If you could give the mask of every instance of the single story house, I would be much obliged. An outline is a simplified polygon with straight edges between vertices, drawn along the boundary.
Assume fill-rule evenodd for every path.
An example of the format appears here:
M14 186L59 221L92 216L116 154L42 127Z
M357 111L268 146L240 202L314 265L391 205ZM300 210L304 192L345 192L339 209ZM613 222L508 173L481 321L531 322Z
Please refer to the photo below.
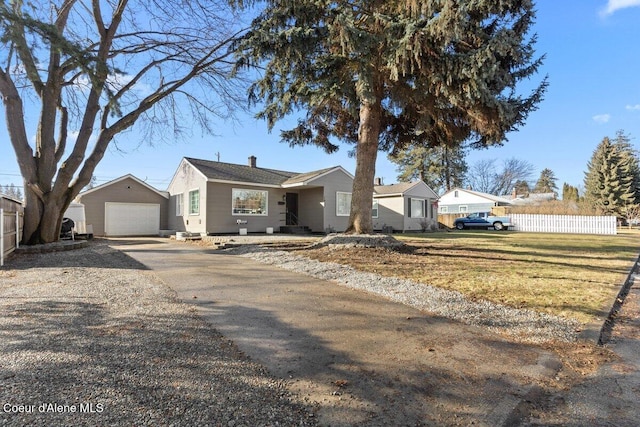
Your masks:
M80 193L76 198L76 202L84 204L85 210L86 225L92 225L94 235L101 236L129 236L158 235L161 229L167 229L167 218L169 199L168 193L160 191L134 176L129 174Z
M354 176L339 166L303 173L277 170L259 167L255 156L250 156L246 165L233 164L185 157L181 161L166 191L158 190L130 174L80 193L75 201L84 205L86 222L97 236L113 236L158 235L163 230L201 234L236 234L242 229L248 232L292 232L300 229L316 233L345 231L348 225ZM436 212L437 194L422 181L374 187L373 214L374 229L381 231L421 231L437 224Z
M168 227L173 230L207 234L238 233L241 228L249 232L284 231L289 227L304 227L311 232L344 231L348 225L353 181L353 176L340 166L304 173L275 170L259 167L256 157L250 155L247 166L185 157L180 163L168 187L170 198L168 213Z
M494 207L503 206L512 206L511 200L501 197L485 193L459 188L454 188L440 197L438 204L438 214L464 214L478 212L490 212Z
M381 185L381 181L377 180L374 186L373 211L374 230L391 231L421 231L431 229L437 226L437 211L438 195L425 183L421 180L413 182L388 185Z

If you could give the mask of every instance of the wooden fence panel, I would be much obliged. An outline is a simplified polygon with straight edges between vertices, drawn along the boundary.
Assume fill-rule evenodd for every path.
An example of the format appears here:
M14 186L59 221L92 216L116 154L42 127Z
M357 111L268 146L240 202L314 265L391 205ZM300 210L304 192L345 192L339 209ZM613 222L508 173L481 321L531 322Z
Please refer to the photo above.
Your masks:
M568 215L551 215L529 214L510 214L512 224L511 229L517 231L559 233L593 234L615 235L617 232L617 221L615 216L590 216Z
M0 267L4 265L4 259L18 247L22 236L23 218L23 212L13 212L0 208Z

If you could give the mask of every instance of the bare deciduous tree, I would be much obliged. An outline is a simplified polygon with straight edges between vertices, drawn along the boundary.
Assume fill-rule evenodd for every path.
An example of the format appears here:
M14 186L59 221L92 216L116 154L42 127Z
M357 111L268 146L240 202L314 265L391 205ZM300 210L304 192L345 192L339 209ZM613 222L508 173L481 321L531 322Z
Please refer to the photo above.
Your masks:
M3 3L0 7L0 86L8 132L24 180L26 204L23 241L28 244L45 243L57 240L63 213L82 188L89 184L96 165L101 161L109 144L120 134L138 123L147 139L184 132L197 124L209 129L207 119L213 115L228 115L238 98L234 81L229 79L231 44L240 31L233 28L235 20L224 1L189 0L181 2L168 2L153 0L91 0L83 2L76 0L50 0L44 4L19 1ZM26 111L36 111L36 124L27 120Z
M495 159L483 160L476 162L471 168L467 176L467 184L474 190L490 194L499 195L503 195L511 193L519 181L527 181L531 178L534 168L529 162L515 158L511 158L504 161L501 172L497 170Z

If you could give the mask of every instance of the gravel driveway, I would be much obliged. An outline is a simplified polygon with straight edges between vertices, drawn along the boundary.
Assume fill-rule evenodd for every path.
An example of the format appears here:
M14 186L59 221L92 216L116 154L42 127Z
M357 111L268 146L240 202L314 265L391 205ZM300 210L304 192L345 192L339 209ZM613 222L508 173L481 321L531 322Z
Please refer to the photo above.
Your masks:
M286 425L315 425L314 408L294 403L280 380L273 378L259 365L247 359L232 342L224 338L193 312L193 308L177 301L173 292L143 266L97 239L86 248L67 252L15 256L0 272L0 426L101 425L263 426Z

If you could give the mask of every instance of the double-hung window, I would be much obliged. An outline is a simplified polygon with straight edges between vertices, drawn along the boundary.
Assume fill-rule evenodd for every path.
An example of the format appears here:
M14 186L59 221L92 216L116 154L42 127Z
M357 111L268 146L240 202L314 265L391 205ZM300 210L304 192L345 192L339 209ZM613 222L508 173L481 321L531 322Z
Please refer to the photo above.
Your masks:
M184 214L184 209L183 205L184 201L183 194L181 193L175 195L175 202L176 202L175 206L176 212L176 216L183 216Z
M412 199L414 198L408 200L410 200L410 217L413 218L424 218L425 216L425 200L423 199Z
M372 218L378 218L379 214L379 201L376 199L373 200L372 211Z
M336 216L349 216L350 214L351 201L352 197L352 193L346 192L336 192Z
M200 198L199 189L197 189L189 192L189 215L199 215L200 211Z

